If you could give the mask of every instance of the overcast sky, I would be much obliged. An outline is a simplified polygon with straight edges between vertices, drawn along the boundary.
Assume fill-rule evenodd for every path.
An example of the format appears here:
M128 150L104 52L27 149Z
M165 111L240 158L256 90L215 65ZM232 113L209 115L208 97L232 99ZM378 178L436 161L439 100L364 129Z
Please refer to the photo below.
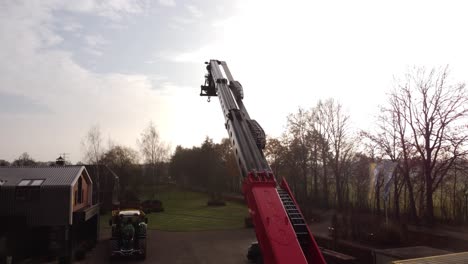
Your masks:
M233 75L244 87L245 103L252 117L258 121L269 135L278 136L283 132L287 114L296 111L299 106L309 108L319 100L333 97L342 103L350 115L355 128L369 128L394 79L412 65L433 67L449 64L454 81L465 82L468 75L468 9L464 1L279 1L219 0L197 1L162 0L65 1L45 0L2 0L0 4L0 159L12 160L27 151L36 160L53 160L62 152L70 153L71 162L82 160L81 140L92 125L99 125L106 140L136 148L136 139L151 120L155 123L163 139L173 145L191 146L200 144L206 135L218 141L226 135L222 114L217 98L207 104L206 99L198 96L205 72L204 60L215 59L226 60Z

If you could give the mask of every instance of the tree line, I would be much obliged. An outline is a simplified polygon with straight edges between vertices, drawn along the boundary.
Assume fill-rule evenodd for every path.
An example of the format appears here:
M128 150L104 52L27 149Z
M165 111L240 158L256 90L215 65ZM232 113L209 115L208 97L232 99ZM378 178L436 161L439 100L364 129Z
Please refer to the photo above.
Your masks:
M381 107L374 123L376 128L371 131L360 131L352 133L350 118L340 103L332 99L321 101L309 109L300 109L287 117L287 129L281 137L268 139L266 155L276 175L284 176L290 183L298 199L304 207L312 205L327 208L363 210L380 214L385 207L391 216L397 219L404 217L409 221L433 224L436 219L459 223L467 220L468 214L467 142L468 138L467 128L468 96L464 83L453 83L449 78L448 68L434 69L415 68L411 70L401 79L396 80L393 89L388 93L386 103ZM374 169L386 161L394 164L390 172Z
M265 155L275 175L286 178L302 208L317 207L342 211L350 210L368 212L379 215L386 211L389 216L399 220L403 218L409 222L433 224L435 220L457 223L466 222L468 216L467 139L468 94L464 83L452 82L448 67L439 69L412 68L401 78L395 80L392 89L388 91L385 103L379 107L377 116L368 118L375 125L368 130L353 129L350 117L341 103L333 99L320 100L308 109L301 108L287 116L286 129L280 137L268 137ZM227 138L217 145L208 138L200 147L186 148L178 146L170 161L170 175L180 184L192 186L217 186L216 190L239 191L239 181L234 180L239 173Z
M136 142L138 150L131 147L118 144L110 140L105 145L100 128L96 125L92 126L83 138L81 142L82 148L84 155L83 160L76 163L76 165L82 165L86 164L95 165L106 165L111 169L119 176L122 190L129 189L135 190L141 186L145 185L149 185L153 186L160 182L169 180L168 169L168 161L170 157L170 148L168 144L163 141L154 124L150 122L140 135ZM26 152L11 162L4 160L0 160L0 166L56 166L56 161L51 161L45 162L37 161ZM96 166L96 171L90 173L96 173L98 178L99 170ZM72 165L70 161L65 160L65 165Z
M210 192L214 196L224 193L240 193L240 178L238 169L236 159L232 151L229 139L225 138L219 143L214 143L213 140L207 137L201 145L188 148L177 146L169 164L169 172L174 181L183 187Z
M103 138L99 126L92 126L81 142L84 153L84 160L86 164L101 165L105 165L112 169L119 177L121 188L122 191L131 190L135 192L142 186L154 186L163 181L168 181L169 177L168 172L168 162L170 155L170 146L161 138L152 120L141 133L139 138L136 141L139 151L136 150L131 147L118 144L109 140L107 148L103 145ZM95 173L99 174L98 168Z
M417 223L422 222L433 224L436 220L454 223L465 223L468 219L468 144L467 120L468 114L468 94L464 83L458 83L449 78L449 71L448 67L435 69L414 68L395 81L376 117L369 117L375 127L367 130L359 130L352 127L351 118L341 103L333 99L320 100L308 109L301 108L287 116L285 132L279 137L268 137L265 152L265 156L277 178L285 177L304 211L313 207L343 211L350 210L368 212L379 215L385 212L391 217ZM105 148L99 127L93 126L82 141L86 164L106 164L120 175L122 185L132 188L148 184L154 186L161 182L169 181L185 187L209 191L215 195L224 192L240 192L241 180L228 138L218 143L207 137L201 145L187 148L178 145L172 155L168 146L160 137L152 122L141 133L137 141L138 150L110 142ZM34 165L34 160L25 153L12 163L0 160L0 165Z

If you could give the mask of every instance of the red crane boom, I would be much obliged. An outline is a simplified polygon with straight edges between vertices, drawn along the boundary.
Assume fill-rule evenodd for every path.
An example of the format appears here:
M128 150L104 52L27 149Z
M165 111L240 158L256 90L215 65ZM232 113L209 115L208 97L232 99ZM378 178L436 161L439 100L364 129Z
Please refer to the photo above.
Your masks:
M264 263L273 264L283 264L292 263L297 264L308 263L321 264L326 262L311 232L285 179L278 185L276 180L264 156L263 152L266 142L264 131L256 121L250 118L242 100L244 96L243 89L239 82L234 80L225 61L211 60L207 64L207 73L205 77L205 84L201 86L201 96L218 96L226 122L225 124L243 180L242 187L248 206L262 254Z

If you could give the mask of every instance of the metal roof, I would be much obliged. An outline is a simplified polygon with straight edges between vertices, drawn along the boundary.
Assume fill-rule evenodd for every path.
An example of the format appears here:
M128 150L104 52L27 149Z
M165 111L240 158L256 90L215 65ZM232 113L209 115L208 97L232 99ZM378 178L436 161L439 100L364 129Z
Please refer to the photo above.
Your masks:
M374 251L375 253L391 257L398 259L409 259L441 255L452 253L452 252L425 246L412 246L414 247L391 248L390 249L376 250Z
M55 166L53 167L0 167L0 181L4 182L2 186L17 186L21 180L30 179L42 179L46 180L40 186L70 186L74 181L82 172L86 168L83 166Z
M123 210L119 212L119 216L138 216L140 215L140 211L138 210Z
M394 261L393 264L464 264L468 263L468 252L461 252L463 253L458 253L443 255L429 257L414 259L404 260L398 261Z

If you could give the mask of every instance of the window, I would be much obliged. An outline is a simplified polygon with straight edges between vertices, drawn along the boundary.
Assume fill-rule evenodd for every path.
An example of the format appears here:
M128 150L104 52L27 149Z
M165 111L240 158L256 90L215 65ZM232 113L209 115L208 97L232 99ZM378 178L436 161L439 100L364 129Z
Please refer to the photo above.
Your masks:
M42 185L42 183L46 180L42 179L22 179L18 184L18 186L38 186Z
M31 182L31 180L21 180L18 185L19 186L26 186L30 184Z
M45 181L42 179L38 180L33 180L31 184L29 185L34 186L38 186L43 185L41 184Z
M77 199L78 201L76 202L81 203L83 202L83 195L82 182L82 178L81 176L78 180L78 188L77 193L78 195Z

